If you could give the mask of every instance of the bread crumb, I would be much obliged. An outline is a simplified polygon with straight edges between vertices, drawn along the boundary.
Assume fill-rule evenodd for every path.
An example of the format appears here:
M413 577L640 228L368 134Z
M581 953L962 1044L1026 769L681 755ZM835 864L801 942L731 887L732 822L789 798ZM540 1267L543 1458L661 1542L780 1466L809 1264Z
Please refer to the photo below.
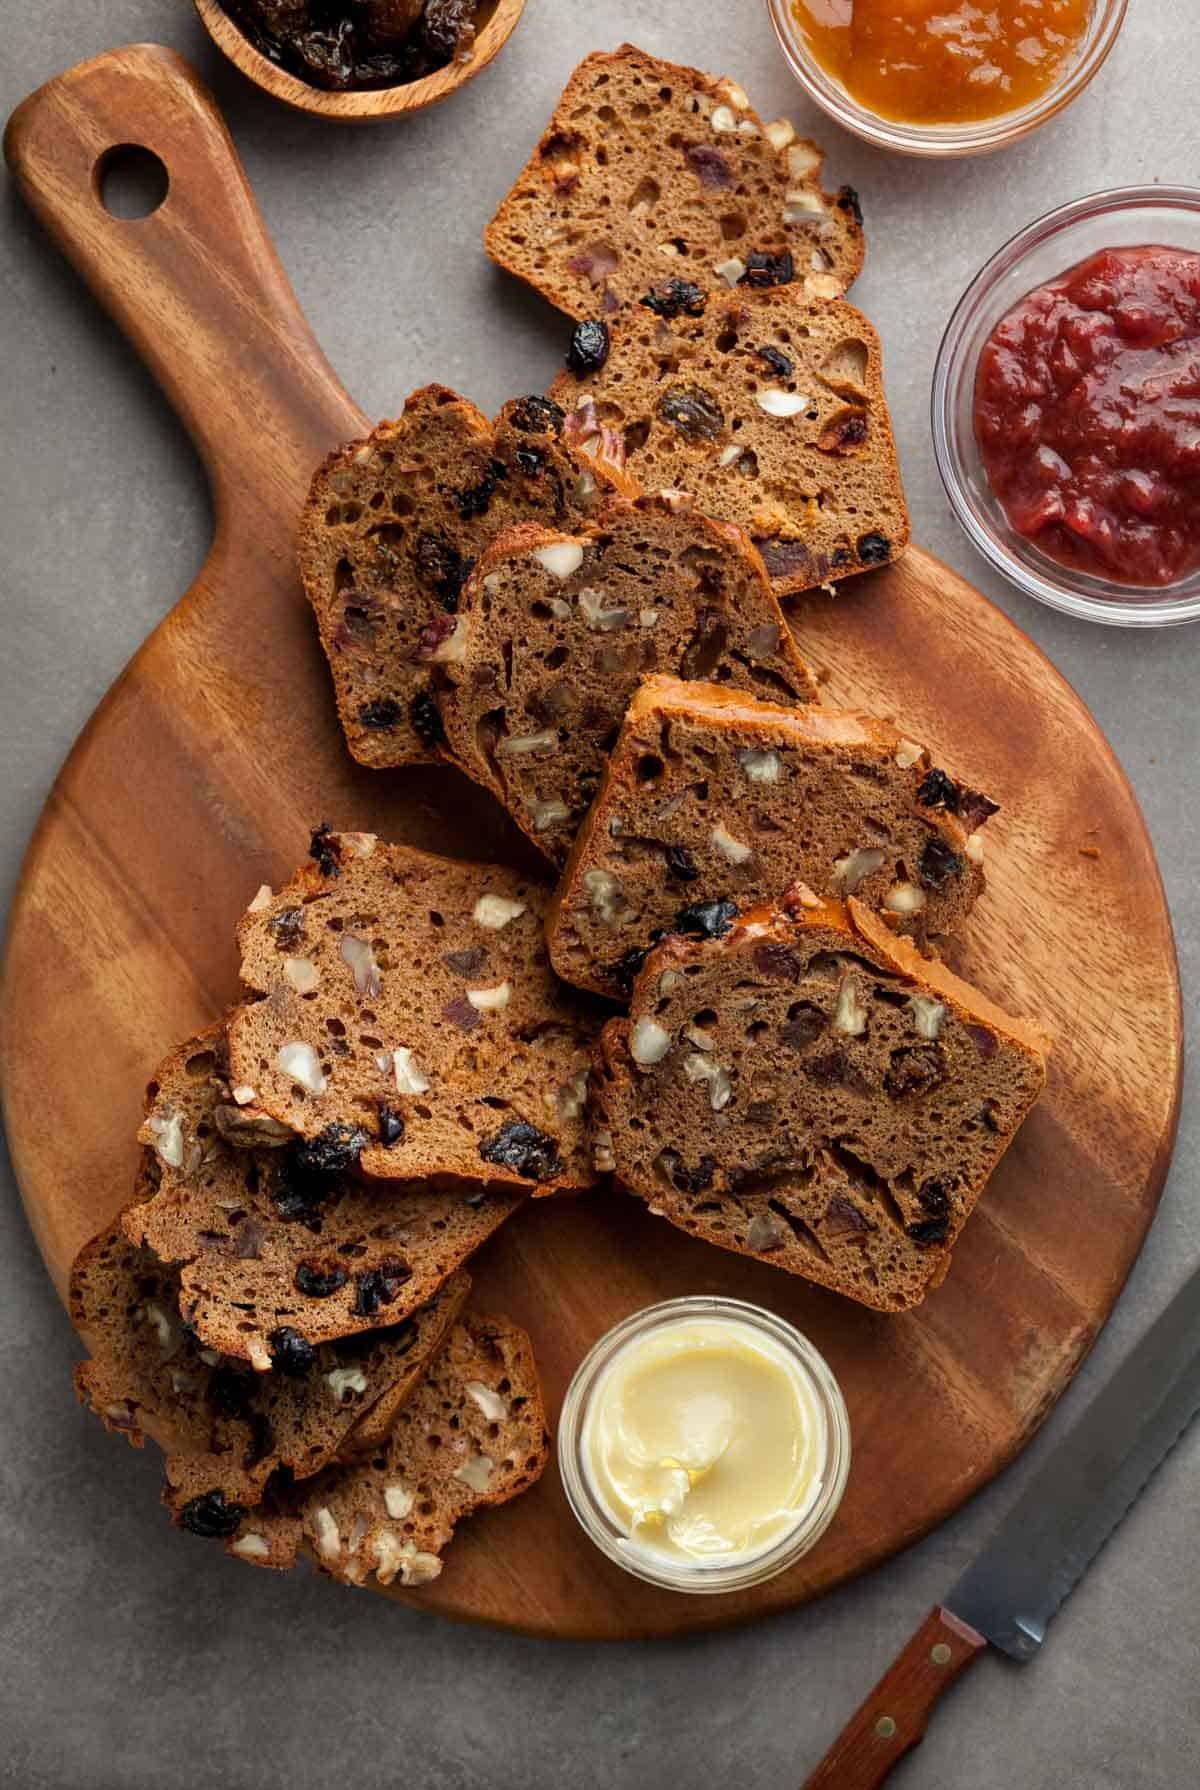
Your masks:
M1101 855L1099 848L1093 845L1087 845L1079 848L1079 855L1083 856L1090 859L1099 859Z

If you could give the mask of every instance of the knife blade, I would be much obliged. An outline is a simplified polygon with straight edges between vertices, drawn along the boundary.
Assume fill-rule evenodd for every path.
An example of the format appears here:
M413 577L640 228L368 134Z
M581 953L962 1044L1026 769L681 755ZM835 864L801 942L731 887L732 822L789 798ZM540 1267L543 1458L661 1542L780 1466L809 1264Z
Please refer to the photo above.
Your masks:
M1037 1655L1051 1620L1200 1409L1200 1271L1191 1276L1060 1443L1055 1446L985 1548L932 1613L862 1705L805 1785L803 1790L876 1790L900 1758L921 1740L938 1697L989 1643L1023 1664Z
M1106 1384L1061 1445L1054 1449L981 1555L961 1576L945 1600L946 1607L1012 1658L1025 1663L1036 1654L1045 1637L1047 1625L1136 1500L1154 1472L1200 1410L1200 1275L1193 1275Z

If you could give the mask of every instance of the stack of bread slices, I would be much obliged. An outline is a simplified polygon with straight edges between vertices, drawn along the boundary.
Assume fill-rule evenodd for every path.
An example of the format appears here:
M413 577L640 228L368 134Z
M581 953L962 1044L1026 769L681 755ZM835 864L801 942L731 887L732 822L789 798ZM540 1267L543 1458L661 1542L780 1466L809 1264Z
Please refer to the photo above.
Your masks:
M615 1183L675 1226L890 1312L912 1308L941 1280L960 1229L1044 1082L1046 1040L952 976L936 957L984 892L982 829L997 805L891 721L825 707L788 626L805 592L895 559L909 538L874 331L841 296L863 259L857 198L821 190L821 154L784 123L763 124L739 87L625 48L580 64L534 154L487 231L487 251L572 319L567 365L545 395L512 400L494 420L436 384L318 468L300 524L299 557L351 753L375 769L450 760L492 793L545 858L541 880L318 827L307 862L278 893L261 888L239 926L243 1004L171 1055L150 1084L134 1201L75 1264L74 1316L92 1351L78 1387L109 1426L165 1449L166 1502L177 1522L254 1564L290 1566L302 1549L347 1582L432 1579L457 1520L525 1489L545 1464L545 1416L528 1338L502 1319L464 1315L470 1255L528 1198Z
M545 957L546 889L500 867L466 865L319 827L306 865L277 893L260 888L238 927L245 1002L169 1055L147 1086L140 1170L130 1203L74 1263L71 1312L92 1356L77 1372L79 1394L111 1429L158 1442L167 1458L164 1501L177 1524L255 1565L290 1567L302 1546L335 1578L416 1585L436 1577L456 1522L478 1508L508 1500L537 1480L546 1460L546 1416L529 1339L507 1320L473 1313L465 1264L530 1195L589 1187L597 1180L583 1114L600 1017L596 1004L557 981Z

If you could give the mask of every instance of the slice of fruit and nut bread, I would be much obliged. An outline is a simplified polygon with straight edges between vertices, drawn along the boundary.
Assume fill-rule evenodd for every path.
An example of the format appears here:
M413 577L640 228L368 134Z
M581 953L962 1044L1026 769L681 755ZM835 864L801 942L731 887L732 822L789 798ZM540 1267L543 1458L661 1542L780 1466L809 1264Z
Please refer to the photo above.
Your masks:
M301 575L333 674L339 716L353 755L367 766L391 766L436 758L441 729L430 687L437 667L457 651L455 613L463 582L480 551L504 527L531 516L556 524L581 519L598 489L593 467L573 456L560 439L561 417L555 405L537 396L508 404L493 426L472 403L435 384L411 394L398 421L381 423L370 436L332 453L317 471L300 521L298 550Z
M800 659L757 554L740 529L701 516L686 500L660 497L611 501L584 530L572 535L525 523L504 534L484 553L463 592L464 658L446 669L448 687L440 699L448 745L470 775L493 790L517 822L559 868L565 862L572 838L594 795L632 693L643 675L658 670L763 694L790 705L816 701L816 685Z
M313 859L276 896L263 889L238 926L242 980L255 998L235 1012L228 1023L231 1078L240 1095L317 1146L333 1134L341 1158L354 1150L361 1171L386 1179L446 1178L547 1193L593 1184L584 1120L586 1073L599 1020L586 1002L558 983L550 968L543 935L547 891L508 869L446 860L359 834L337 834L323 827L313 836Z
M298 1332L284 1328L270 1339L275 1371L260 1374L204 1345L179 1318L179 1273L128 1240L119 1218L81 1251L71 1271L70 1314L92 1357L74 1370L77 1394L111 1430L122 1432L137 1447L149 1436L166 1454L166 1500L184 1525L200 1533L233 1532L232 1509L255 1506L270 1475L284 1466L297 1478L308 1478L346 1449L376 1444L450 1332L470 1288L465 1272L452 1277L429 1304L396 1327L313 1349Z
M625 992L649 945L671 931L711 935L727 930L736 911L779 897L797 879L818 895L856 896L886 913L891 924L922 937L951 932L963 921L983 887L981 826L997 805L935 768L927 751L889 725L863 714L767 704L715 686L656 677L646 679L633 698L595 803L581 826L548 919L552 963L564 979L615 996Z
M793 283L815 296L830 297L847 289L863 261L862 219L856 194L847 186L831 197L819 187L823 153L782 120L764 127L737 83L663 61L626 44L614 53L592 53L576 68L530 161L484 233L491 259L530 283L552 303L577 318L599 317L636 302L650 287L675 274L703 288Z
M630 1020L610 1021L599 1048L597 1124L623 1182L673 1224L721 1247L752 1255L887 1312L911 1308L945 1277L953 1244L1001 1157L1044 1085L1047 1041L1038 1030L1008 1016L937 963L928 962L853 899L785 913L760 908L717 941L669 940L651 954L634 988Z
M291 1567L304 1544L324 1571L346 1583L361 1584L373 1574L380 1584L422 1585L440 1576L443 1554L459 1521L480 1509L507 1502L536 1483L546 1464L549 1442L543 1398L528 1336L503 1318L469 1315L455 1327L448 1343L397 1416L392 1431L370 1458L330 1469L303 1485L270 1493L262 1508L242 1513L237 1529L225 1537L226 1551L255 1565Z
M688 492L703 512L739 524L760 548L777 596L791 595L897 558L909 539L909 523L885 398L879 338L861 313L843 301L808 302L792 287L718 297L667 283L646 294L646 303L625 313L591 357L580 357L573 339L566 370L553 382L549 393L567 413L563 438L578 445L603 444L607 463L620 461L647 491L670 487Z
M487 1191L475 1185L361 1181L348 1172L358 1159L363 1133L336 1123L309 1143L251 1105L238 1105L228 1078L224 1025L220 1022L188 1041L166 1059L148 1088L146 1118L138 1138L152 1149L147 1202L126 1207L121 1222L133 1242L151 1247L162 1261L180 1265L180 1311L202 1343L265 1371L273 1365L271 1337L282 1330L313 1345L395 1324L425 1303L522 1202L522 1190ZM385 1106L378 1116L383 1128L398 1141L402 1126L399 1110Z

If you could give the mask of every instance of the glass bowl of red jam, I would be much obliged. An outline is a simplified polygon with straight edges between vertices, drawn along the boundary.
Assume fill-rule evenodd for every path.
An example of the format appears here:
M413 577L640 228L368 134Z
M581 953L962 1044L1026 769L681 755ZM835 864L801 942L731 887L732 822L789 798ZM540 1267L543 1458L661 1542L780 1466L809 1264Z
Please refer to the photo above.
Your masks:
M917 156L959 156L1003 149L1046 122L1083 91L1106 60L1124 21L1128 0L988 0L988 4L948 6L945 0L767 0L768 11L786 61L808 95L841 125L878 146Z
M1070 203L1030 225L996 253L965 291L946 329L934 371L931 428L939 471L958 519L977 550L1020 589L1056 610L1114 625L1159 626L1200 618L1200 189L1156 186L1109 191Z

